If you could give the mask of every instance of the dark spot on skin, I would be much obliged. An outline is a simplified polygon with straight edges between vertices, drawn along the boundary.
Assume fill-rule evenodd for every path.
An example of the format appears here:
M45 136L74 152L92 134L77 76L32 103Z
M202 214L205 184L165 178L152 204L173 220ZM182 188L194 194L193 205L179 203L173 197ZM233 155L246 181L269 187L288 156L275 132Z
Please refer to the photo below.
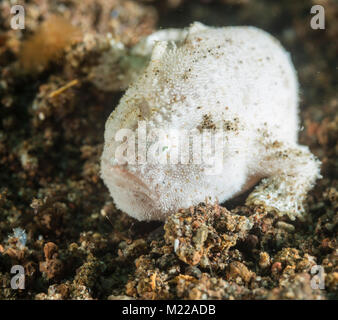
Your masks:
M197 127L197 128L200 132L205 129L214 130L216 129L216 125L215 124L212 120L212 118L210 114L204 114L203 117L201 124L198 126Z
M223 123L223 129L227 131L237 131L235 132L239 131L239 120L238 118L234 118L233 121L228 120L224 120ZM226 109L228 108L227 106Z

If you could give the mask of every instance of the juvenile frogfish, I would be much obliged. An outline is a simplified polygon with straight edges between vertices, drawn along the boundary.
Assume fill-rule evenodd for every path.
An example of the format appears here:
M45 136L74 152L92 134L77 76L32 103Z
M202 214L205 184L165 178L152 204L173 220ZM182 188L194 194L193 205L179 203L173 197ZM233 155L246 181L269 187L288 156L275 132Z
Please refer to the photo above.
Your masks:
M257 184L246 200L246 205L262 205L279 215L288 215L292 220L304 214L304 201L308 192L320 176L320 161L310 152L308 147L298 144L297 137L299 128L298 105L298 83L296 73L288 53L275 38L266 32L254 27L211 27L195 22L189 28L162 30L146 39L143 45L150 53L148 62L137 78L131 84L106 122L104 138L104 149L101 160L101 175L117 207L138 220L165 220L167 216L182 208L187 208L206 200L223 202L236 196ZM181 139L188 131L190 138L181 144ZM179 133L179 139L173 138L172 132Z

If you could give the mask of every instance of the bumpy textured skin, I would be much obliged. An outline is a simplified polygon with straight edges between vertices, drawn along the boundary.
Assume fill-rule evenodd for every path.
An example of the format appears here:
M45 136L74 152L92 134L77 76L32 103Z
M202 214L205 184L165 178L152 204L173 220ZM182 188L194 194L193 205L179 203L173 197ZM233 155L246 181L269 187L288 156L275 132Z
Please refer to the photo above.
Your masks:
M320 177L319 170L320 163L310 152L307 147L298 145L297 141L298 125L298 85L295 71L288 54L281 46L278 41L267 33L254 27L235 27L213 28L195 22L187 30L168 30L168 41L164 41L166 30L161 30L161 39L152 46L148 44L148 50L152 50L150 62L135 82L131 84L117 107L106 121L105 142L101 165L101 174L118 208L139 220L164 220L171 213L209 199L222 202L242 192L264 178L247 199L247 204L263 205L282 215L287 213L292 220L304 212L303 203L307 193L313 186L316 179ZM136 129L138 120L146 120L148 128L181 129L200 129L224 130L224 151L222 171L215 175L206 174L207 164L126 164L121 164L114 158L116 149L121 143L114 140L116 132L122 128Z

